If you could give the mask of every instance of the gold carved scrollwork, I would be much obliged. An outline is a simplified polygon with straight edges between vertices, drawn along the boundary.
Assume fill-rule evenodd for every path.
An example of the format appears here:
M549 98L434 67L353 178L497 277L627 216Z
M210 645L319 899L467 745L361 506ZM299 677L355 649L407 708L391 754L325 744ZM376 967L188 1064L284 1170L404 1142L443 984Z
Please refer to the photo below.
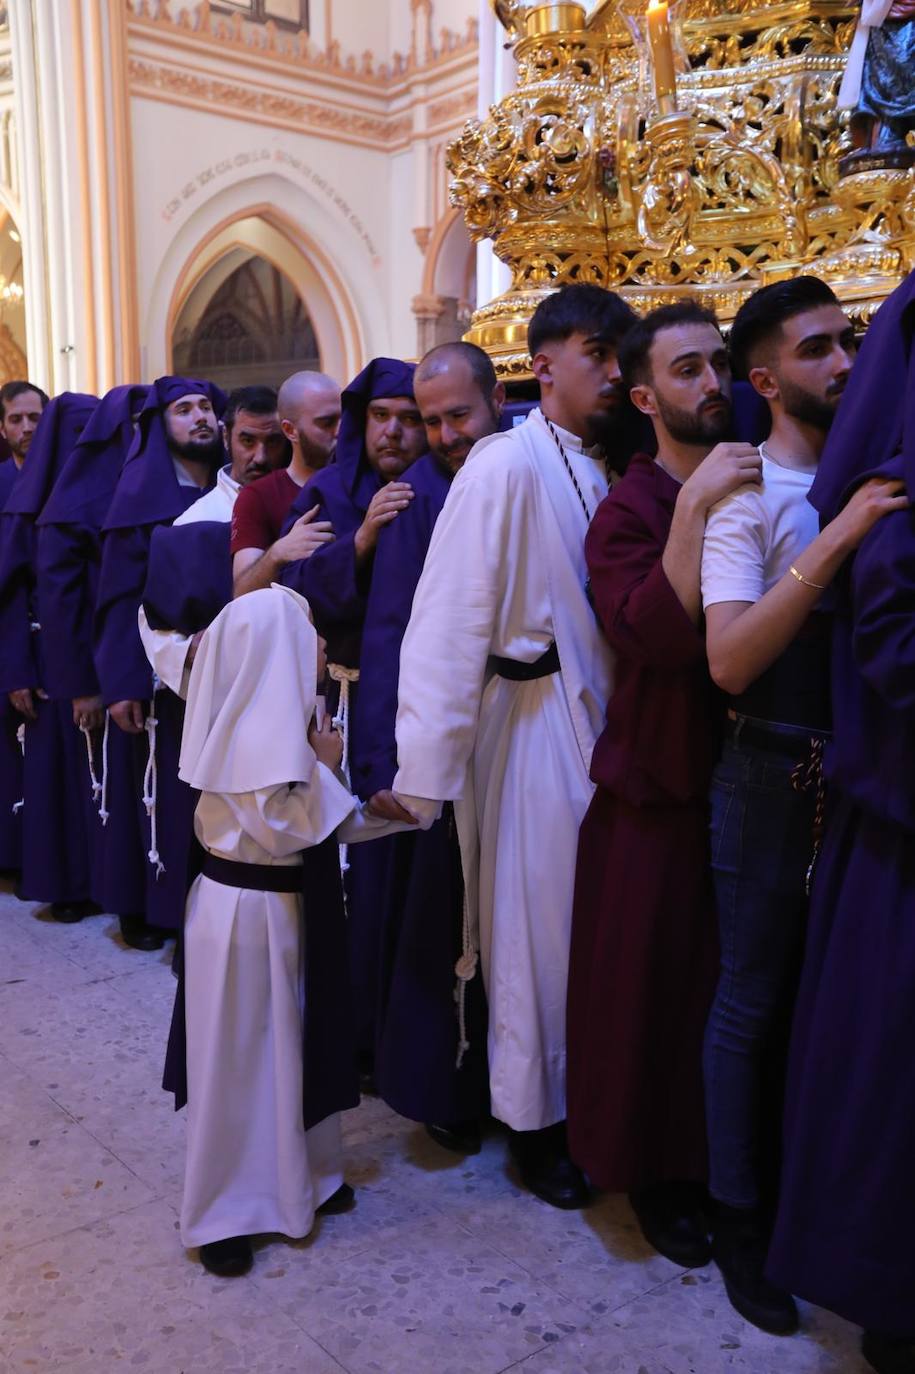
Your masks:
M863 322L915 261L915 184L912 169L849 171L839 165L851 148L847 115L837 109L837 94L859 9L849 0L682 0L683 41L691 69L679 79L677 112L660 116L645 107L638 58L619 7L635 0L599 0L585 20L583 7L543 0L496 5L516 42L519 86L481 121L471 121L449 151L452 200L462 209L473 238L489 238L513 274L510 291L475 314L469 337L488 348L506 377L523 371L525 322L543 294L564 282L589 281L620 289L638 309L665 302L685 288L696 292L728 320L755 287L797 272L814 271L828 278L854 318Z

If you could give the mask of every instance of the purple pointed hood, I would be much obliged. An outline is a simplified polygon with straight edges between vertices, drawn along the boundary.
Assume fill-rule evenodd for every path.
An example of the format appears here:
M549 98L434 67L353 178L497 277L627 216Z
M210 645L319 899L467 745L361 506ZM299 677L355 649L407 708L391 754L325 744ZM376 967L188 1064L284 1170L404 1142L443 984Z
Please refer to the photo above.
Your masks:
M38 516L45 505L65 464L99 402L98 397L81 393L64 392L47 403L40 417L19 478L5 507L6 513Z
M372 360L353 380L342 393L342 415L335 453L335 463L340 472L346 492L360 509L366 509L378 487L378 478L369 465L365 453L365 429L368 407L371 401L383 398L406 397L413 399L413 378L416 365L387 357L379 357Z
M120 474L111 503L103 524L104 530L165 523L172 520L187 507L182 498L166 433L165 412L168 405L188 394L208 396L218 419L224 412L227 398L220 388L208 381L172 376L158 378L150 387L139 417L138 427ZM214 466L214 475L219 463Z
M148 386L133 384L113 388L98 403L70 455L38 520L38 524L84 524L99 530L106 515L126 454L134 436L134 419L146 398Z

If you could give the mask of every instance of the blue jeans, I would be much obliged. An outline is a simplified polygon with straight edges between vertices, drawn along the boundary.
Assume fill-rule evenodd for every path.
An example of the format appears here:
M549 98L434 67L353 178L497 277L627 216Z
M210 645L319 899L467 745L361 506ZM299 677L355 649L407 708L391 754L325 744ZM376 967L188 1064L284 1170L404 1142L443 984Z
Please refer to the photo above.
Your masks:
M713 778L711 793L711 852L720 933L721 971L706 1031L703 1061L709 1146L710 1190L714 1199L734 1207L749 1208L759 1206L762 1144L765 1125L778 1127L778 1121L764 1121L765 1078L772 1047L784 1031L799 977L808 905L804 882L813 853L814 793L797 793L790 779L798 761L806 756L808 743L799 737L794 754L769 752L741 744L739 737L726 746ZM771 1114L779 1113L783 1083L779 1080L778 1105Z

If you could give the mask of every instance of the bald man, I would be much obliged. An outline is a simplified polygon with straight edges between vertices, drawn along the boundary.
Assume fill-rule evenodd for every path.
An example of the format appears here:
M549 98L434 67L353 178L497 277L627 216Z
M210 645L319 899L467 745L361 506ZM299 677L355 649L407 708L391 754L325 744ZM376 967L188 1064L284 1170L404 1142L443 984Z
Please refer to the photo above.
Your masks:
M233 511L231 545L234 597L271 585L288 563L309 557L314 550L334 538L331 523L317 520L318 506L304 512L283 537L279 536L295 499L305 484L332 460L341 418L341 390L335 380L319 372L301 371L290 376L281 386L278 397L278 412L282 429L292 448L292 459L288 468L280 469L250 484L239 495Z

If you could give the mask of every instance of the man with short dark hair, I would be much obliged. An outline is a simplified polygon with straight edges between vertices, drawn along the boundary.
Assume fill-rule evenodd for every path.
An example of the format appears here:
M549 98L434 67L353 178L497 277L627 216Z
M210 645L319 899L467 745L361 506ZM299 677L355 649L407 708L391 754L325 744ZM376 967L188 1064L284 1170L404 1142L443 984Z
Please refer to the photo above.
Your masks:
M637 454L598 510L587 536L586 553L596 614L615 657L615 683L590 773L598 788L580 830L569 976L569 1136L573 1156L600 1188L628 1192L647 1240L672 1261L686 1267L707 1264L711 1254L700 1200L707 1171L701 1064L703 1035L716 972L716 928L708 855L707 793L718 745L721 711L707 671L701 623L700 564L703 532L707 510L736 486L758 479L760 459L754 447L727 442L732 422L730 361L715 316L689 299L651 312L623 338L620 367L633 404L653 422L658 457Z
M396 734L399 769L392 788L401 805L428 827L453 800L467 886L468 927L458 972L463 980L472 977L479 951L489 1004L489 1071L493 1115L511 1128L513 1148L526 1186L554 1206L579 1207L589 1198L586 1181L570 1160L565 1139L565 1002L573 866L578 827L592 794L587 770L610 685L610 660L588 605L583 545L588 523L607 486L606 456L611 457L624 401L616 352L635 316L620 298L597 287L575 285L547 297L533 315L529 335L533 371L541 386L541 406L513 430L481 441L454 480L431 541L402 648Z
M799 277L760 289L737 312L730 339L733 360L771 409L772 431L759 449L763 482L732 493L709 513L702 559L702 586L711 677L729 697L725 744L711 787L712 857L720 933L721 973L707 1029L704 1060L715 1256L734 1307L750 1322L779 1335L795 1330L799 1319L793 1298L763 1276L772 1213L763 1164L779 1132L782 1094L764 1091L784 1051L804 945L808 904L806 877L815 852L822 752L831 732L830 666L832 617L821 605L824 591L881 514L900 507L891 484L865 483L824 530L808 499L824 444L850 375L856 351L854 332L831 288L815 277Z
M431 1137L448 1149L466 1153L480 1148L480 1120L488 1105L485 1000L478 972L463 990L463 1032L455 1003L455 965L463 951L463 881L452 807L427 833L412 832L391 838L390 882L378 908L377 942L373 960L376 992L375 1083L380 1096L400 1114L424 1123ZM368 799L372 813L393 819L410 820L390 791L397 768L395 733L400 651L432 533L454 479L477 442L498 431L505 392L486 353L471 343L455 342L434 347L417 365L413 387L431 451L409 468L413 502L379 534L364 629L359 708L354 717L351 774L355 793Z
M5 439L16 467L21 468L43 410L49 402L47 394L40 388L27 381L11 381L0 387L0 434Z

